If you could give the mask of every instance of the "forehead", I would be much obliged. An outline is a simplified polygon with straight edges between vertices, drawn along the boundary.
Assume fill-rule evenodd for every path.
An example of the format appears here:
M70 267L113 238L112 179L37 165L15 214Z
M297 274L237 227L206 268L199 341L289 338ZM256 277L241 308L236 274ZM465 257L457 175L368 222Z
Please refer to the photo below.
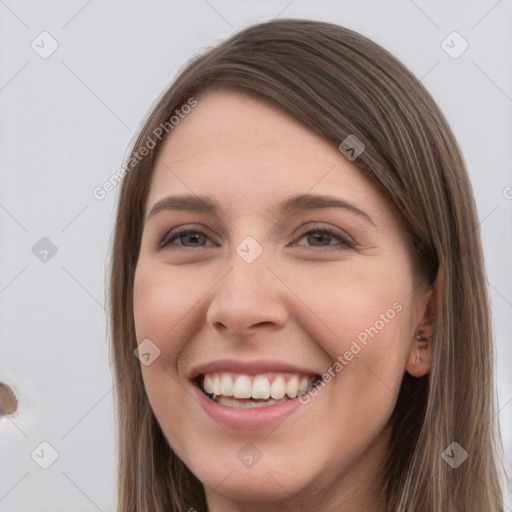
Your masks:
M227 209L237 210L264 207L268 209L277 201L282 202L292 195L311 193L342 197L353 202L363 202L367 207L388 210L386 202L370 180L351 162L344 157L335 145L331 144L305 126L270 105L240 93L217 91L198 97L198 105L173 130L164 143L155 165L147 208L170 193L192 194L213 196Z

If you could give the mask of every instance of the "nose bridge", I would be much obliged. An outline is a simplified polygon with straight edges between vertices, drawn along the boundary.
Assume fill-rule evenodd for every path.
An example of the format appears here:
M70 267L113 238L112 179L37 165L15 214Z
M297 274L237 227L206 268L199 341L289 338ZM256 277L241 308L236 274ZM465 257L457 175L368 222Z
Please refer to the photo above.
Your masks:
M234 249L229 262L229 270L215 288L213 296L208 308L207 317L208 324L216 328L227 329L237 334L247 334L258 324L281 326L286 322L287 314L279 289L279 282L267 267L268 256L261 245L252 237L247 237Z
M231 270L226 277L225 288L227 295L240 298L245 298L248 300L256 300L259 296L269 292L271 287L268 274L270 273L266 265L267 261L266 255L262 252L258 256L254 245L250 242L245 241L238 245L231 257L230 266Z

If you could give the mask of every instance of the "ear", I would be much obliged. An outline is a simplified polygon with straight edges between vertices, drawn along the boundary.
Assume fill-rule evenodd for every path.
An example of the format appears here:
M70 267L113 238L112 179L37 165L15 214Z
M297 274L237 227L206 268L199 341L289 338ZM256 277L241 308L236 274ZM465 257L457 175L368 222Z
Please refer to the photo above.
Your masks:
M435 330L435 299L434 288L430 287L428 291L424 292L418 305L417 316L420 320L416 322L415 330L411 336L411 346L408 359L405 367L405 371L414 377L422 377L429 373L431 366L431 359L433 338Z

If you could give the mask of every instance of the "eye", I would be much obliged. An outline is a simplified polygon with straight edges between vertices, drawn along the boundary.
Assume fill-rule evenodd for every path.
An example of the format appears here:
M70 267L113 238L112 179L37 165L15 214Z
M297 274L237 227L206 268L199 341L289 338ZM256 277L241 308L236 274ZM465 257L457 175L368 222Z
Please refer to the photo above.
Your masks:
M349 237L342 232L336 229L327 227L312 229L301 235L297 240L307 239L309 247L322 247L341 250L345 248L354 248L356 245ZM207 232L200 228L193 228L189 226L175 229L165 235L158 247L162 249L169 246L175 246L189 248L206 247L209 240ZM291 246L298 245L303 245L295 242Z
M182 228L178 228L166 234L162 241L158 244L160 249L171 245L189 248L200 247L204 247L207 240L208 240L208 236L206 232L198 228L184 227ZM175 243L177 239L181 243Z
M306 238L309 246L323 247L341 250L345 248L354 248L356 244L346 235L342 232L336 229L327 227L321 227L323 228L312 229L304 233L298 240ZM295 243L291 245L300 245Z

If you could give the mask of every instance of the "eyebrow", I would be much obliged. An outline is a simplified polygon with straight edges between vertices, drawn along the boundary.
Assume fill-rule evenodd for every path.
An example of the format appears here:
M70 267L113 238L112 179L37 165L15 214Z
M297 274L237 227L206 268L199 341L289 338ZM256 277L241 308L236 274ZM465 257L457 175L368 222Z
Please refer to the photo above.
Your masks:
M325 195L301 194L289 198L280 204L278 211L280 215L287 216L305 210L314 210L328 208L338 208L346 210L356 214L363 218L375 226L374 222L368 214L355 205L339 197ZM221 206L219 202L211 198L205 196L189 195L181 195L177 196L169 196L157 202L152 208L147 218L148 219L160 211L171 210L190 210L200 212L209 213L217 216L221 210Z

